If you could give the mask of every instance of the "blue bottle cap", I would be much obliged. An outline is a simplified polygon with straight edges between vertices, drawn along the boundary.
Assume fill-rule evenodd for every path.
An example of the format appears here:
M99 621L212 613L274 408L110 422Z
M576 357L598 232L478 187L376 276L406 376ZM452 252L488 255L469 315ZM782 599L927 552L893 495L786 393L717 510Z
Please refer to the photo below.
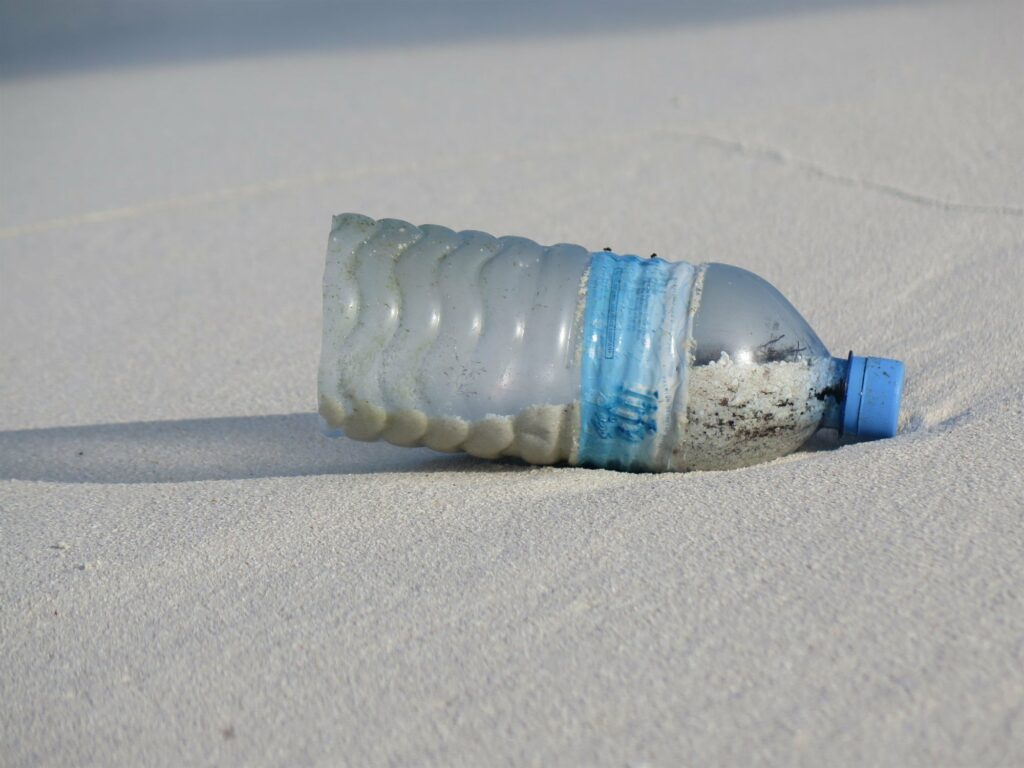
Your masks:
M842 434L868 440L892 437L897 433L899 413L902 397L905 372L903 362L884 358L855 356L851 353L849 357L843 411Z

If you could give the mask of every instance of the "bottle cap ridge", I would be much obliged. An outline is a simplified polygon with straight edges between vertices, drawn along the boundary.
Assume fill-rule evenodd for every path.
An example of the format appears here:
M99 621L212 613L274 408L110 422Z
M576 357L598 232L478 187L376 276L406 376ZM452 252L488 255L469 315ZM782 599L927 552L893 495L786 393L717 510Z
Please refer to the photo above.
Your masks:
M885 358L856 356L851 353L849 357L846 381L846 391L843 408L842 434L866 440L894 437L897 432L900 407L902 399L905 371L904 364L900 361Z

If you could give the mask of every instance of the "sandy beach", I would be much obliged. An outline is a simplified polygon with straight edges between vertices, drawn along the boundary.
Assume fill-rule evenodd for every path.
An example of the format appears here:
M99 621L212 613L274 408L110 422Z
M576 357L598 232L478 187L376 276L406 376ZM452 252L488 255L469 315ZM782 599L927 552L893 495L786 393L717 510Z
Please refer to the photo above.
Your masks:
M224 8L210 25L154 12L134 26L82 17L63 32L40 12L8 13L0 86L0 766L599 765L1013 766L1024 763L1024 17L1020 2L757 4L564 2L514 13L491 2L316 5L275 30L274 0L265 17L238 21ZM843 446L827 434L792 456L739 471L654 475L497 462L321 436L315 415L324 256L332 214L347 211L698 262L725 261L764 275L799 308L834 355L872 354L905 360L908 376L901 433L891 440Z

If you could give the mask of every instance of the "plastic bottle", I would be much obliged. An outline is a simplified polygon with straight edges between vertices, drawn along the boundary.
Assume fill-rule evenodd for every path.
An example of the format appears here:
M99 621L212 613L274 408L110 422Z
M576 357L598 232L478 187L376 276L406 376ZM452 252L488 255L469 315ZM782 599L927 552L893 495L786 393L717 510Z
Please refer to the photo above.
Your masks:
M319 380L319 410L329 434L468 453L485 458L508 456L539 464L556 463L646 471L679 471L734 468L768 460L798 449L818 428L830 428L865 440L895 435L904 378L902 362L870 357L833 358L805 320L773 286L748 271L718 263L696 265L589 251L578 245L541 246L529 240L346 214L334 217L325 270L323 343Z

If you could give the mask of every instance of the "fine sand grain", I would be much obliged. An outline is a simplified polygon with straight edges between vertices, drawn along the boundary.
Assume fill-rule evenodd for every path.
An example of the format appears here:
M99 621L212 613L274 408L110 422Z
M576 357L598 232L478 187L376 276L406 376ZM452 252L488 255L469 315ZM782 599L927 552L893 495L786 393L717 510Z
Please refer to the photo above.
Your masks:
M534 3L515 17L499 3L342 4L347 17L318 3L304 33L294 12L252 34L278 0L240 18L212 18L188 46L166 41L187 23L179 10L86 28L81 41L41 36L25 12L4 11L0 117L0 766L587 765L1011 766L1024 764L1024 353L1024 66L1020 2L932 3ZM344 210L684 260L734 262L779 286L838 357L853 350L907 361L904 427L896 439L854 446L819 438L789 458L734 471L652 475L543 467L321 436L315 415L324 237L333 213ZM431 425L408 413L383 426L446 450L478 438L464 424ZM90 12L85 4L45 5L70 25ZM535 433L537 455L559 450L548 434ZM494 424L479 452L509 437Z

